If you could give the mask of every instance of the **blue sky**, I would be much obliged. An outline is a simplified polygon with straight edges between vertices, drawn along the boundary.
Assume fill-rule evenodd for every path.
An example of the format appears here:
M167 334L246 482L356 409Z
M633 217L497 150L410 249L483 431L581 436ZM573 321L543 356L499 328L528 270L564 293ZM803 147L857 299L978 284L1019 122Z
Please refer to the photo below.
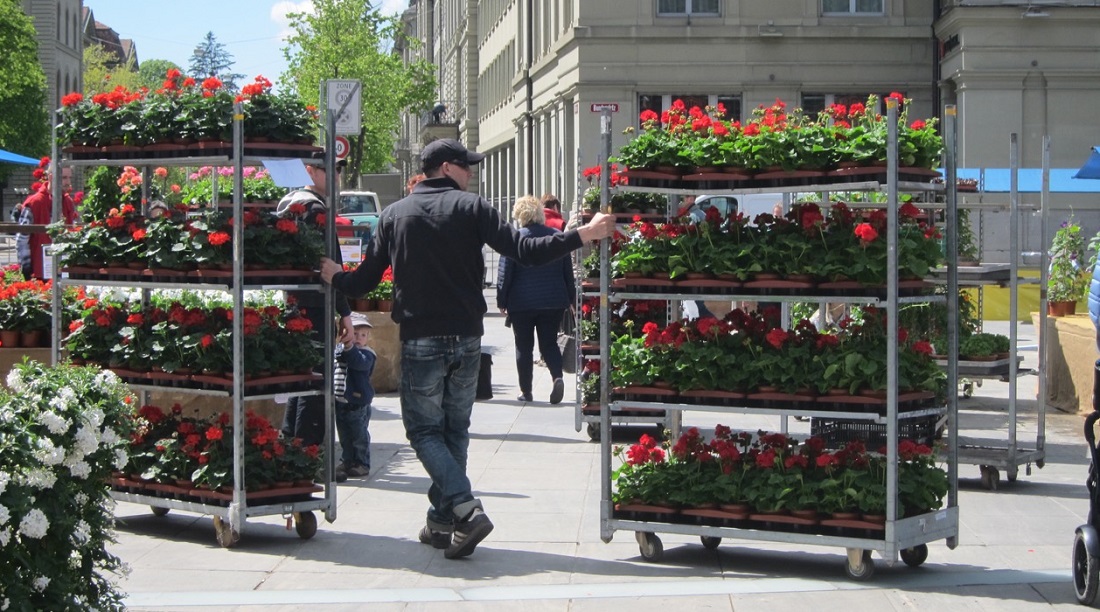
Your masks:
M312 11L312 2L308 0L142 0L85 0L84 5L92 10L96 20L114 29L120 37L135 40L139 60L162 59L170 60L186 70L193 51L209 30L234 58L233 71L246 75L246 82L260 73L274 82L287 66L282 51L288 31L286 13ZM408 7L408 0L378 0L382 13L397 14Z

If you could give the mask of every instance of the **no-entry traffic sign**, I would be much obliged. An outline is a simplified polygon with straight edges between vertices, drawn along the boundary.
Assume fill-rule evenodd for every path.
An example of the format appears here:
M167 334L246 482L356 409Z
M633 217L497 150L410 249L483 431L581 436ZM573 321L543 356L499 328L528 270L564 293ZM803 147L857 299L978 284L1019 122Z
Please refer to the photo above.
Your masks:
M340 160L344 159L348 156L350 149L350 144L347 138L343 136L337 136L335 139L334 151L336 160Z

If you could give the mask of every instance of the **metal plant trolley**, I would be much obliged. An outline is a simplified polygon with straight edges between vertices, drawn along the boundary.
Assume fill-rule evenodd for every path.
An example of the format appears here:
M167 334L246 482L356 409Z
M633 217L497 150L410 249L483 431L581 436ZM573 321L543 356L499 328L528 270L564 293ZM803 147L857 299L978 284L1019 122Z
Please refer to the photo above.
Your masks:
M179 289L228 292L233 301L233 380L231 388L219 390L129 383L138 392L167 391L232 398L233 456L233 492L217 496L160 496L154 491L135 492L113 488L110 492L112 499L148 505L158 517L173 509L212 516L217 540L222 547L233 547L244 533L247 517L278 515L294 521L297 534L305 540L316 534L318 523L314 511L322 511L330 523L336 519L336 494L331 457L334 449L332 410L325 410L324 477L319 486L245 493L245 400L272 399L289 391L265 389L250 391L244 382L243 355L244 290L323 290L319 281L304 284L275 282L249 285L243 267L243 223L234 223L232 276L223 281L215 280L193 283L152 282L59 278L55 281L58 286L110 286L141 289L144 301L151 289ZM181 157L110 159L76 159L57 155L56 134L53 156L61 166L132 166L144 169L143 189L148 189L151 166L230 166L234 169L232 211L236 219L243 219L243 168L260 164L262 158L245 154L240 103L234 110L232 153ZM52 361L57 364L60 356L61 323L61 291L54 291ZM322 388L289 390L292 395L325 395L327 407L332 405L332 378L326 375ZM262 159L301 159L300 150L264 151ZM55 181L53 216L54 223L60 219L60 182ZM326 354L331 356L334 331L330 322L322 332L326 339ZM334 232L334 217L327 216L326 236ZM332 296L328 291L326 309L332 313ZM54 254L54 270L58 269Z
M767 301L787 302L808 301L875 305L887 309L887 396L884 408L869 412L787 407L752 407L662 403L642 401L609 401L610 359L609 354L608 303L613 300L635 298L676 300L683 299L760 300L760 294L715 295L624 292L611 288L609 281L609 240L601 244L601 427L610 427L616 409L663 409L673 412L695 411L787 417L796 415L861 422L885 428L886 464L886 523L882 532L851 532L818 530L784 530L771 523L751 521L745 526L712 526L617 517L612 499L612 444L609 436L601 437L601 540L609 542L617 530L633 531L642 557L653 562L664 554L658 532L698 536L705 547L715 549L724 538L842 547L846 549L846 574L853 580L868 580L875 570L870 551L877 551L892 564L899 556L908 565L917 567L927 559L927 543L944 539L952 550L957 544L959 524L957 476L957 443L954 430L957 417L957 395L949 392L946 405L898 411L898 316L899 304L938 301L940 296L899 296L897 264L898 191L940 191L943 185L898 181L897 148L897 108L891 104L888 108L889 141L886 180L840 184L844 190L886 190L888 219L887 280L885 297L821 295L767 295ZM946 458L949 484L946 507L920 515L900 518L898 434L908 419L935 417L944 414L947 424ZM738 190L734 188L708 190L715 193L804 192L837 190L837 184ZM954 181L955 109L950 106L945 121L948 184ZM947 304L949 315L949 338L954 339L952 308L957 311L957 272L954 258L948 259ZM948 253L954 253L956 201L953 191L947 189ZM956 387L956 351L949 351L948 388ZM602 118L605 150L610 151L610 114L605 112ZM687 194L695 191L631 186L624 189ZM602 175L606 177L609 169L605 164Z
M1039 333L1038 372L1019 367L1023 358L1019 355L1017 330L1019 291L1020 284L1040 283L1040 329L1045 329L1047 251L1041 250L1039 266L1042 271L1040 279L1020 277L1019 260L1021 255L1020 196L1018 187L1019 159L1019 146L1017 133L1010 136L1009 166L1009 262L959 268L959 287L980 287L991 286L1007 288L1009 297L1009 354L1007 358L991 361L958 361L959 377L980 383L981 379L997 379L1008 383L1007 424L1004 441L971 441L964 438L959 441L958 463L979 466L982 487L996 491L1003 469L1009 482L1017 481L1020 466L1026 466L1026 473L1030 475L1032 462L1040 469L1045 466L1045 429L1046 401L1037 401L1036 436L1033 446L1023 446L1019 440L1018 389L1019 377L1038 373L1038 398L1045 398L1047 358L1045 334ZM1050 140L1046 135L1043 139L1041 209L1041 234L1047 236L1049 222ZM962 386L964 398L973 395L974 382Z

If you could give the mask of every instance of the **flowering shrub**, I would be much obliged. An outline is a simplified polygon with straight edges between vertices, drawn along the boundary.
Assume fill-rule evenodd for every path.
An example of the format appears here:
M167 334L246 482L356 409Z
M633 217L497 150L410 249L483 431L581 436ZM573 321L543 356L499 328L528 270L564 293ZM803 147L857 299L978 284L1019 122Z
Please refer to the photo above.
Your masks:
M131 432L133 397L126 386L112 373L66 365L51 367L27 361L14 367L6 381L10 390L0 390L0 608L18 610L123 609L121 597L109 575L123 572L123 563L105 548L113 539L113 505L103 484L112 471L120 469L128 462L127 443Z
M1091 271L1085 268L1086 241L1080 225L1071 219L1062 223L1056 232L1049 253L1048 300L1052 302L1065 301L1075 302L1085 298L1087 293Z

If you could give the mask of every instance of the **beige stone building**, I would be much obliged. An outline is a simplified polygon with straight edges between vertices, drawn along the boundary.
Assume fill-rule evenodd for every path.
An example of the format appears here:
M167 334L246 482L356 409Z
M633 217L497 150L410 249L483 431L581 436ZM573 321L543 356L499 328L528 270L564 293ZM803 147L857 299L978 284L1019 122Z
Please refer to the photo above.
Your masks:
M696 104L723 102L731 116L745 120L757 106L779 100L814 111L829 103L898 91L913 99L910 117L941 116L944 104L957 104L959 167L1007 167L1009 134L1020 134L1022 167L1039 167L1043 134L1052 137L1052 167L1080 167L1090 146L1100 144L1100 78L1100 1L886 0L637 0L631 3L572 0L411 0L403 19L423 45L417 52L437 65L442 114L405 118L405 172L415 172L416 155L425 142L448 134L489 155L481 170L479 190L504 211L519 194L555 192L570 210L581 190L578 169L596 164L600 150L599 105L613 106L614 150L626 140L621 129L636 125L640 110L666 108L675 97ZM1062 208L1072 205L1091 233L1100 227L1100 220L1086 211L1100 207L1095 195L1056 198ZM1001 249L1006 222L998 213L983 213L981 233L987 249ZM1025 249L1039 248L1037 234Z

